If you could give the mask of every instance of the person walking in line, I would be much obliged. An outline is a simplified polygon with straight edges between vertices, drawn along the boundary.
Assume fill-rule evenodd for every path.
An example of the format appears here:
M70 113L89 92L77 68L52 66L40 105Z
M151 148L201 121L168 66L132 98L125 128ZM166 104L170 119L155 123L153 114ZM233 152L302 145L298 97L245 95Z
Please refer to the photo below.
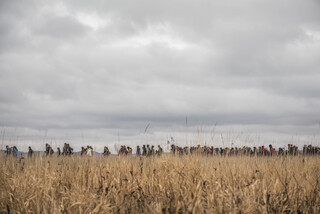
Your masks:
M71 144L67 144L67 153L70 157L73 153L73 148L69 145Z
M88 145L86 151L87 151L86 154L88 156L93 156L93 148L92 147Z
M105 146L104 149L103 155L105 156L109 156L111 153L108 148L109 147Z
M132 148L131 147L127 147L127 153L128 155L132 155Z
M163 152L163 150L161 146L159 144L158 147L158 151L157 152L158 156L161 156Z
M28 148L28 157L32 157L34 153L34 152L31 147L30 145Z
M147 155L147 150L145 145L143 145L142 150L142 155L145 156Z
M64 143L62 155L66 156L67 154L67 143Z
M81 156L85 156L87 152L87 151L82 145L81 150L81 154L80 152Z
M139 145L137 146L136 155L138 156L142 155L141 154L140 146Z
M18 150L16 146L13 146L13 154L14 156L18 156Z
M46 151L45 152L48 157L49 154L51 157L54 152L52 148L49 144L46 144Z
M147 156L150 156L151 154L151 149L148 143L147 146Z
M61 151L59 147L57 147L57 156L60 156L61 155Z
M12 148L7 145L6 146L6 151L5 152L7 156L12 154Z

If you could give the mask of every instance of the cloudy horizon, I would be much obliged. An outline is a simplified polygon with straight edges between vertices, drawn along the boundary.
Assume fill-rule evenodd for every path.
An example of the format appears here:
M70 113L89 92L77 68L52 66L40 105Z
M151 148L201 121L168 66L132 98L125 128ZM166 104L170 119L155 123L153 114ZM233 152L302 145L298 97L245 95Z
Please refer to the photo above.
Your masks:
M307 143L319 145L320 129L320 17L318 1L287 0L283 1L254 1L250 0L240 1L160 1L154 2L143 0L133 2L125 1L22 1L3 0L0 4L0 122L1 146L17 144L24 151L29 144L41 150L46 142L60 146L67 140L77 149L88 144L94 145L100 152L105 144L113 149L119 144L136 145L146 143L165 144L168 137L174 137L179 144L213 144L218 146L241 145L275 144L279 146L294 143L300 146Z

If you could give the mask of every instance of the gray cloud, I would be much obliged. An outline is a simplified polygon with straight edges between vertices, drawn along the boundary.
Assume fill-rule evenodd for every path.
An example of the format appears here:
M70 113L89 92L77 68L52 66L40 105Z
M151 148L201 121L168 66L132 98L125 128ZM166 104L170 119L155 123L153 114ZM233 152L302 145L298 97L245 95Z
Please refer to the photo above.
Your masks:
M16 133L9 131L19 128L25 137L51 129L57 138L68 132L76 140L80 130L99 133L99 140L112 144L120 134L135 143L146 124L151 123L149 141L158 141L176 132L191 132L204 122L209 128L218 122L222 132L233 126L242 127L246 132L250 126L257 127L259 133L274 133L269 138L264 135L265 140L284 139L283 133L290 135L298 133L305 139L310 135L319 135L320 76L318 71L320 66L320 18L318 1L247 1L243 2L231 1L226 2L198 1L151 2L142 0L137 2L117 1L100 1L90 2L78 1L30 1L26 2L0 1L0 124L7 133L7 138ZM186 115L190 121L190 130L184 130ZM93 135L87 136L88 140L97 141Z

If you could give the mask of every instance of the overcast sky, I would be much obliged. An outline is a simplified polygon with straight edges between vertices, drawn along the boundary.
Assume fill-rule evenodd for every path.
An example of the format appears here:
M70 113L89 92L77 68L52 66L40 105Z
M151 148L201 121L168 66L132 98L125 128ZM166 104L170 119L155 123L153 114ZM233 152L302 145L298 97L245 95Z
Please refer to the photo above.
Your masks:
M80 0L62 1L26 1L0 0L0 113L1 145L16 144L26 150L27 144L40 145L46 141L58 146L67 141L73 143L76 148L89 143L100 149L105 145L112 147L116 144L166 143L166 138L172 136L181 144L207 143L219 145L233 141L241 144L276 143L280 145L292 142L302 145L307 142L319 145L320 124L320 2L300 0L230 0L224 1L200 0L152 1L148 0L128 1L84 1ZM145 128L150 123L145 134Z

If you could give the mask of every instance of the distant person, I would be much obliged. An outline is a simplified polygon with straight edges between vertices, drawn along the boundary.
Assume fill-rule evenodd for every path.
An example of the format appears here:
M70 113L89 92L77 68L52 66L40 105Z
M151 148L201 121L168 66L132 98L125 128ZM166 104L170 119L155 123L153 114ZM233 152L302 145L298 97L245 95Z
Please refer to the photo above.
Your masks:
M59 147L57 147L57 156L60 156L61 155L61 151Z
M49 144L46 144L46 151L45 152L48 157L49 154L51 157L54 152L52 148Z
M137 146L136 155L139 156L141 155L141 150L139 145Z
M64 143L62 155L66 156L67 154L68 156L67 149L67 143Z
M28 157L32 157L34 153L34 152L31 147L30 145L28 148Z
M272 145L270 143L269 148L269 152L270 156L272 156L274 151L274 149Z
M18 150L16 146L13 146L13 154L14 156L18 156Z
M82 146L81 149L81 154L80 152L81 156L85 156L87 153L87 149Z
M69 145L71 144L66 144L67 148L66 149L67 155L71 156L73 153L73 148Z
M6 155L11 155L12 153L12 148L7 145L6 146L6 152L5 150Z
M174 144L172 144L171 147L170 154L175 155L175 151L176 149Z
M132 148L131 147L127 147L127 153L128 155L132 155Z
M145 155L150 156L151 154L151 149L148 143L147 145L147 154Z
M68 143L69 151L69 155L72 155L73 154L73 150L74 150Z
M86 155L89 156L93 156L93 148L92 147L88 145L86 151L87 149Z
M147 155L147 150L145 145L143 145L142 150L142 155L145 156Z
M163 150L160 145L158 145L158 149L157 153L160 157L162 155L163 151Z
M119 155L127 155L128 153L127 149L125 145L122 145L119 151Z
M104 149L103 155L105 156L109 156L111 153L108 148L109 147L105 146Z

